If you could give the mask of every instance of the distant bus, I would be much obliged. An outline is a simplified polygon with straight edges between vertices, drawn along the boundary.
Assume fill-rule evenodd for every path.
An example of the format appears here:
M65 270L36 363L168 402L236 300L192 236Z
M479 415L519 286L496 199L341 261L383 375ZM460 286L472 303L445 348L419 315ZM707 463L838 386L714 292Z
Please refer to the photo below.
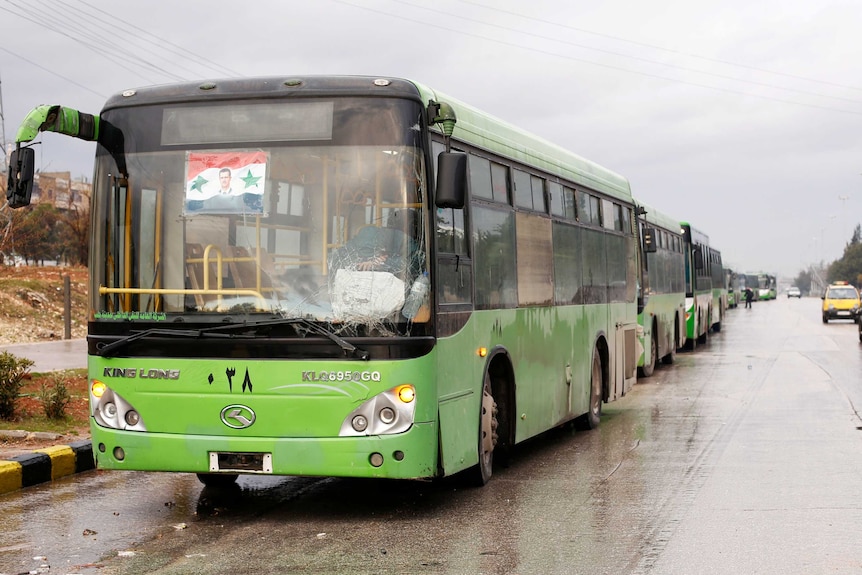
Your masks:
M638 318L642 333L640 337L643 349L638 363L640 374L645 377L651 376L659 359L666 364L672 364L675 360L677 350L685 344L686 330L686 296L684 244L679 221L651 207L641 203L638 210L642 215L639 219L644 245L645 256L642 260L642 271L641 285L643 304Z
M757 276L757 288L756 295L759 300L772 300L777 298L777 285L776 276L766 273L759 273Z
M742 297L740 290L740 276L732 270L725 268L725 284L727 292L727 307L731 309L737 307L739 302Z
M707 343L710 331L720 331L722 318L727 306L727 296L724 284L724 272L720 252L709 246L709 237L686 222L681 222L684 248L686 281L686 346L692 350L699 344Z
M599 424L603 404L623 396L636 381L638 252L633 198L626 178L416 82L388 77L248 78L141 88L112 96L97 117L56 105L34 108L18 132L10 205L27 205L32 185L32 148L19 146L45 129L96 141L90 253L90 318L88 339L92 440L98 468L196 473L204 484L231 484L238 474L426 478L463 473L478 485L489 481L494 455L569 420L591 429Z
M744 297L744 293L747 288L752 289L755 301L759 296L759 283L758 274L748 273L743 274L738 274L739 286L742 300Z

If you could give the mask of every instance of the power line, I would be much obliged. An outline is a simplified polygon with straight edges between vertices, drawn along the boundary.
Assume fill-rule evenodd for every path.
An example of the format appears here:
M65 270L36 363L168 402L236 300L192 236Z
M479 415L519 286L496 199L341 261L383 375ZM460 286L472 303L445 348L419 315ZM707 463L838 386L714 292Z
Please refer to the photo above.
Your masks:
M79 35L73 35L61 27L49 21L47 22L29 14L27 8L16 4L10 0L6 0L7 4L10 4L20 11L16 12L7 8L0 7L0 9L33 23L45 29L47 29L67 38L128 71L134 74L143 75L123 63L123 59L129 62L128 56L124 58L114 54L112 51L102 50L96 45ZM148 78L149 83L154 81L150 78Z
M140 32L145 35L156 39L159 43L155 45L167 52L187 58L190 57L195 60L201 65L221 74L227 74L231 76L242 76L242 74L227 67L213 61L201 55L195 53L169 40L156 35L134 24L119 18L104 11L83 0L78 0L79 3L84 5L96 12L108 16L114 20L120 22L126 26ZM142 35L138 37L144 39Z
M458 30L424 20L420 20L366 7L344 0L331 0L334 2L386 16L419 24L426 28L431 27L507 46L599 67L668 81L685 85L689 85L725 93L739 95L810 108L855 115L862 115L862 111L849 110L827 106L789 100L726 88L704 84L636 70L615 65L605 64L591 60L570 56L477 34Z
M632 40L617 36L576 27L538 18L499 8L485 5L471 0L458 0L460 2L511 15L521 18L570 30L627 43L637 46L644 47L720 64L737 67L779 76L853 90L862 91L862 87L846 85L762 68L740 63L672 49L652 44Z
M0 9L9 13L69 39L151 84L159 82L150 74L154 73L173 81L181 81L200 73L177 62L188 62L213 70L235 76L239 74L208 59L113 16L85 2L79 2L91 10L72 8L70 4L61 0L45 0L48 10L36 11L28 5L24 5L11 0L4 0L6 6L0 5ZM112 29L122 28L126 32L122 37L134 41L121 43L113 40L114 36L107 34L102 30L94 30L93 22L98 22ZM130 46L163 60L182 70L184 74L178 74L142 56L137 52L130 50ZM82 85L33 62L16 53L5 51L78 86ZM59 25L56 20L46 19L41 15L45 11L63 16L58 20L67 25ZM126 31L126 27L139 30L141 34ZM69 32L69 22L74 26L74 34ZM157 50L165 52L167 57L160 55Z
M11 51L1 46L0 49L5 52L30 64L35 67L40 69L50 74L58 77L95 95L103 99L107 97L106 95L96 91L87 86L43 66L21 55Z
M862 100L858 100L798 89L780 86L774 84L744 79L664 62L639 56L635 56L611 50L593 47L566 40L558 39L543 35L467 17L458 14L460 20L478 23L486 26L558 43L606 54L694 73L702 74L707 76L796 93L805 95L838 100L854 103L862 103ZM429 8L403 0L391 0L397 3L448 16L456 17L455 14L447 13L433 8ZM524 17L530 20L534 20L544 23L551 23L539 19ZM516 14L511 12L490 8L489 9L510 14ZM480 5L466 0L461 0L471 4ZM567 26L556 24L564 28L568 28Z

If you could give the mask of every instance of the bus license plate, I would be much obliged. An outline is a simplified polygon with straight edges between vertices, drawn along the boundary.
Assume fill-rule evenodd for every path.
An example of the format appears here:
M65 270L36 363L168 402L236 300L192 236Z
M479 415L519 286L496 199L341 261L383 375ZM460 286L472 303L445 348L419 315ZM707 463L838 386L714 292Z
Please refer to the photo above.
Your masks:
M209 452L209 468L210 472L216 472L235 471L247 473L272 473L272 457L271 453L229 452Z

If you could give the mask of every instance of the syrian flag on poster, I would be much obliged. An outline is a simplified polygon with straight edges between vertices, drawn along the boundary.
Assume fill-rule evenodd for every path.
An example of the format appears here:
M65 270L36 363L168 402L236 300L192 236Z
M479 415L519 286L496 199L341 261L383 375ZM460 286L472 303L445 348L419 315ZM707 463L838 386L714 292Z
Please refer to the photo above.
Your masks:
M255 194L262 197L264 193L267 157L266 153L262 151L234 152L188 153L187 168L186 201L203 201L219 195L242 196L246 194Z

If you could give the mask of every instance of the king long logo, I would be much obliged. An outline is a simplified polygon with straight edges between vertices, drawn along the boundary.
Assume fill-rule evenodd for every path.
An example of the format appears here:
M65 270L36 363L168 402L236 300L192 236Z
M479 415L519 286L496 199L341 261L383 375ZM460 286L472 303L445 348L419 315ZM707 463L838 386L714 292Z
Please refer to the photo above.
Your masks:
M237 404L227 406L221 410L220 419L227 426L236 429L242 429L250 427L256 421L256 415L252 409L244 405Z
M132 379L136 378L145 379L161 379L178 380L180 377L180 370L176 369L115 368L106 367L103 370L103 377L112 378L123 378Z

